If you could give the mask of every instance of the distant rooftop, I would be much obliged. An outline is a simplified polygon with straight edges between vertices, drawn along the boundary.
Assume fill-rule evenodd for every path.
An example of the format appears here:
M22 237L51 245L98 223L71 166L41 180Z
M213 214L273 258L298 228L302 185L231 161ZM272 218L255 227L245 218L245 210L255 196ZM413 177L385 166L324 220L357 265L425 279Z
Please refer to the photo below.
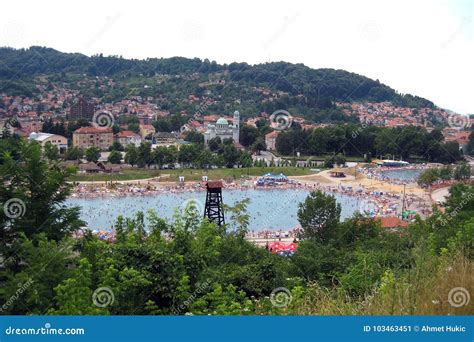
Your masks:
M34 140L40 142L41 142L55 135L55 134L46 133L40 132L33 132L28 136L29 140Z
M112 128L107 127L103 128L93 127L82 127L74 131L74 133L86 134L105 133L112 133Z

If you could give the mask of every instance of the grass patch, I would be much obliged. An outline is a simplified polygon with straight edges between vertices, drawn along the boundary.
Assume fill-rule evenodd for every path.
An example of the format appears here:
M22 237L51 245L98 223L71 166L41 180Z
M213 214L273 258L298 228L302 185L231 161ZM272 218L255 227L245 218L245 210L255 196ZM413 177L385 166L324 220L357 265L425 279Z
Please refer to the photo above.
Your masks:
M285 167L252 167L250 168L228 169L228 168L204 170L202 169L183 169L167 170L145 169L137 169L123 170L121 174L104 174L100 173L96 174L76 174L67 179L70 181L119 181L136 180L159 177L162 176L162 181L179 182L179 176L184 176L186 181L201 181L203 176L207 175L209 179L239 179L248 176L260 176L268 172L275 173L283 173L288 176L298 176L314 174L309 168Z
M84 173L77 173L68 178L69 181L82 181L80 182L89 181L109 181L111 180L116 181L137 180L157 177L160 176L160 171L164 170L146 169L128 169L123 171L119 174L113 174L111 175L107 173L88 174Z

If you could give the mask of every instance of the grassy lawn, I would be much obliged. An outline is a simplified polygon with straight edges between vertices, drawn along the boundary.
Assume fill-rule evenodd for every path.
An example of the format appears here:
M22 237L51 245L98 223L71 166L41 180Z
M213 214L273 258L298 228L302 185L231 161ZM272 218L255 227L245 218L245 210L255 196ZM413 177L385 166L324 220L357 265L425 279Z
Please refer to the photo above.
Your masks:
M124 170L119 174L112 174L112 175L104 173L90 174L86 174L78 173L69 177L69 181L111 181L111 177L113 181L120 181L151 178L160 176L162 170L144 169L131 169L129 170Z
M117 181L136 180L163 176L162 181L179 182L179 176L184 176L186 181L198 181L202 179L202 176L207 175L209 179L238 179L244 176L260 176L268 172L275 173L283 173L288 176L295 176L306 175L314 173L308 168L284 167L250 167L252 168L230 169L212 169L208 170L196 169L183 169L167 170L141 169L125 170L120 174L75 174L68 179L71 181L111 181L109 180Z
M301 161L305 161L311 158L311 160L316 161L324 161L326 157L331 156L331 155L310 156L301 155L299 156L301 157L280 155L278 153L274 152L275 155L284 159L288 160L292 160L296 157L297 160ZM361 162L365 159L361 156L345 156L346 160L350 162Z

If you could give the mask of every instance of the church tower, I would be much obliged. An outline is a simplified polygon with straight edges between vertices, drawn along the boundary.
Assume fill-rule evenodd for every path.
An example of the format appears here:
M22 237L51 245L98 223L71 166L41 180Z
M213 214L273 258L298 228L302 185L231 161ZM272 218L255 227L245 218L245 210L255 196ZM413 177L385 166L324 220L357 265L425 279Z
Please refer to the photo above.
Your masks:
M232 131L233 129L233 141L237 143L239 143L240 122L240 113L237 111L235 111L233 117L233 126Z

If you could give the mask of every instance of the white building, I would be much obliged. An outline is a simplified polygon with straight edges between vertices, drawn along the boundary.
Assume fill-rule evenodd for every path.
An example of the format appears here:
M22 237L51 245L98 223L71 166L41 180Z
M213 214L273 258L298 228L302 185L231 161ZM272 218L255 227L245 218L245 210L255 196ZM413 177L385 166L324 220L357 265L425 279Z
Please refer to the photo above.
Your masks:
M240 119L240 115L238 111L235 111L233 117L233 122L229 123L224 117L219 118L215 124L209 124L204 136L205 145L208 146L208 142L212 139L219 137L222 141L229 138L233 139L234 143L239 143Z
M40 132L36 133L37 132L33 132L29 135L28 139L31 141L32 140L36 141L41 144L42 148L48 142L56 146L60 152L60 153L64 153L67 150L68 146L67 138L64 137L59 135L47 133Z
M126 130L115 134L115 141L119 143L125 148L129 145L133 144L134 145L138 147L141 143L142 141L141 136L132 131Z

